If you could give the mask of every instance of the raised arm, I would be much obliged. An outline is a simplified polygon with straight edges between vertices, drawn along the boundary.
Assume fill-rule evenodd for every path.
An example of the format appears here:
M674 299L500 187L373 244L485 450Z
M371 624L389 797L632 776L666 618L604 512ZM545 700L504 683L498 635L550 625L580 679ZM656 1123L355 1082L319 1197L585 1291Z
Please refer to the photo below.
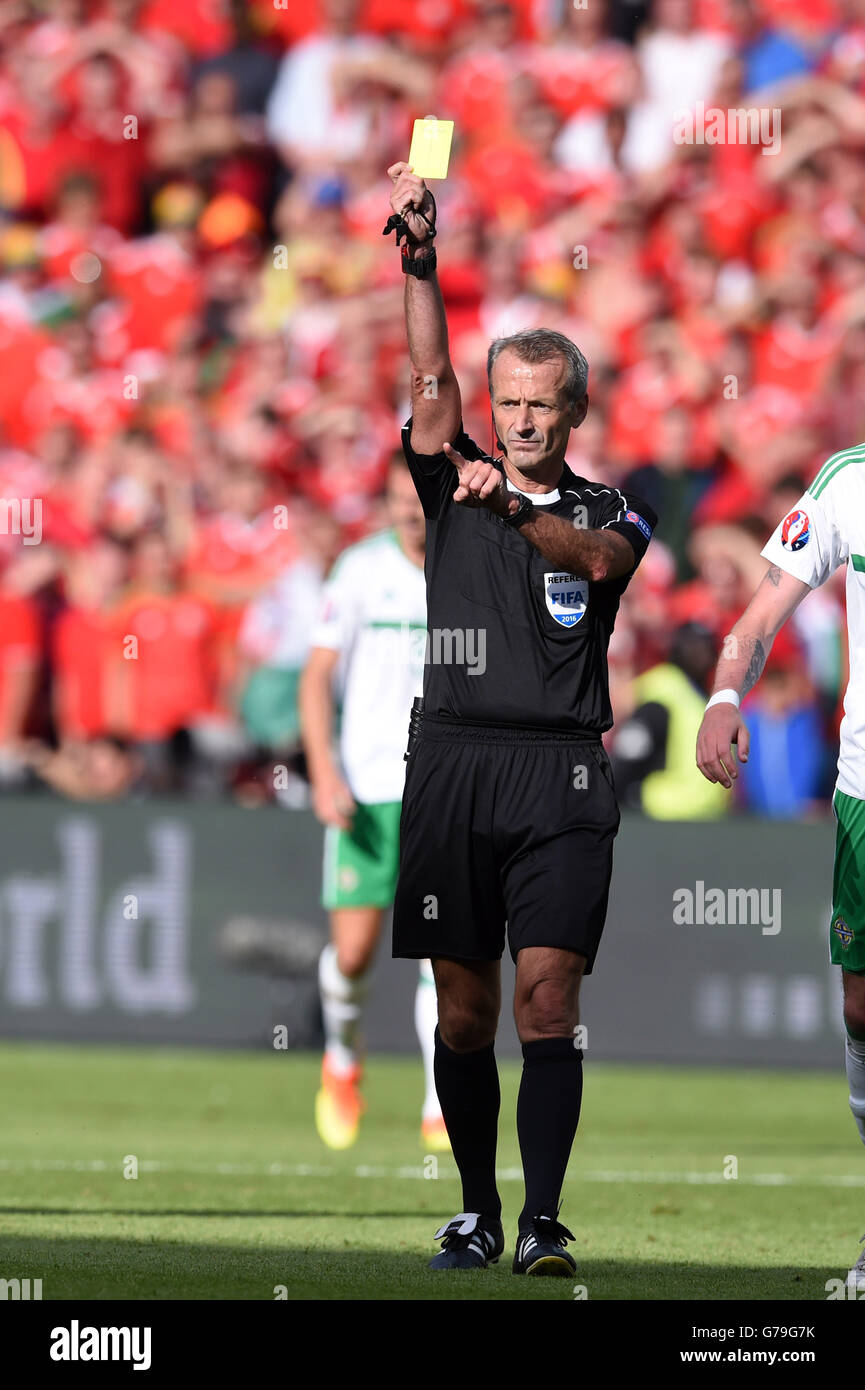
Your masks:
M724 642L723 652L717 666L713 693L731 690L741 698L755 686L763 670L775 637L811 588L807 584L772 564L768 569L748 606ZM738 774L732 749L736 747L740 763L748 760L749 736L736 702L725 700L706 710L697 739L697 765L708 780L730 789Z
M458 383L450 360L446 316L437 274L434 268L425 279L405 274L405 310L409 352L411 361L412 447L418 454L436 454L457 435L461 418L461 401ZM435 203L423 180L412 173L409 164L398 162L387 170L394 184L390 201L393 211L403 217L408 229L408 257L422 260L431 254L431 227L435 227Z

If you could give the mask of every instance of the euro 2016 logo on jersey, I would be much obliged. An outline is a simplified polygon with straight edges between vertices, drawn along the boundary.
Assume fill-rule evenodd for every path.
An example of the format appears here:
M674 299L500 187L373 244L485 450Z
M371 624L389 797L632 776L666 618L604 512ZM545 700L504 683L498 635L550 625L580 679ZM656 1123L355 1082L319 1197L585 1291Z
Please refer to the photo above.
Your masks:
M557 623L566 627L572 627L581 619L586 610L588 595L588 582L566 573L548 573L544 575L546 607Z
M783 548L795 552L801 550L808 542L810 538L810 524L808 516L804 511L796 509L789 513L782 523L781 537Z

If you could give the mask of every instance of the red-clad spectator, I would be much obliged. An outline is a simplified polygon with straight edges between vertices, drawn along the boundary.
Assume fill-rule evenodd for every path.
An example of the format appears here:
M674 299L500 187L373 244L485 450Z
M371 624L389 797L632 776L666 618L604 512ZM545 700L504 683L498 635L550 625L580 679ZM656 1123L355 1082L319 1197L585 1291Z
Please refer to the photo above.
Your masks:
M213 517L198 524L185 564L186 581L191 592L206 600L213 609L215 649L218 673L217 682L220 709L231 709L238 668L237 637L245 606L291 564L298 554L293 519L284 503L267 505L267 490L262 474L249 464L229 463L215 489L219 509Z
M28 721L37 688L42 646L42 628L38 608L32 599L2 586L0 590L0 757L10 754L14 757L28 730Z
M566 118L578 113L585 115L625 107L635 99L638 82L638 72L632 51L626 44L609 36L610 5L604 0L593 0L593 4L581 6L570 5L563 8L561 26L551 41L529 49L525 58L525 69L536 81L543 97Z
M64 326L57 346L45 348L36 362L36 380L26 393L23 407L28 425L33 432L40 432L62 422L75 427L83 439L95 442L107 440L118 433L132 417L135 409L135 396L118 367L104 365L98 360L94 333L86 321L74 320Z
M179 588L175 563L166 540L157 532L144 533L137 539L132 552L129 590L117 603L111 620L110 709L114 712L115 731L142 745L161 745L177 733L213 711L216 697L216 675L212 649L213 619L211 607L201 597Z
M171 35L181 50L202 57L220 53L230 43L232 32L228 10L224 0L185 0L179 5L172 0L133 0L124 0L125 8L137 11L136 28L151 39L164 43L165 35Z
M322 0L324 21L321 31L307 37L290 50L283 61L268 103L267 128L271 140L289 166L325 168L347 165L392 119L391 103L407 99L420 106L427 105L430 93L428 68L409 55L358 29L359 0Z
M118 639L110 610L117 597L124 575L125 559L118 546L106 540L100 540L86 550L71 554L64 568L64 594L66 606L54 623L51 635L51 654L55 672L53 712L56 731L61 740L103 737L119 728L120 711L117 707L117 690L110 680L118 658Z

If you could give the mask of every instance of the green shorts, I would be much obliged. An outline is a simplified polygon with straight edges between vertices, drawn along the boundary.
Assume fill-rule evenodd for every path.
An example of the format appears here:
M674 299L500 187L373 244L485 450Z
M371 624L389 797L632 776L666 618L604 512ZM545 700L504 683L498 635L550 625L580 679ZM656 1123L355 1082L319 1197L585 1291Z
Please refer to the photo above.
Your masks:
M853 973L865 973L865 801L836 790L833 801L837 824L833 885L833 900L830 933L830 954L832 962Z
M298 693L301 671L263 666L254 671L250 676L242 696L241 714L247 734L256 743L268 748L290 748L299 739Z
M369 805L358 804L350 831L328 826L325 832L325 841L322 904L328 910L349 907L367 907L389 908L393 903L399 863L399 834L401 801Z

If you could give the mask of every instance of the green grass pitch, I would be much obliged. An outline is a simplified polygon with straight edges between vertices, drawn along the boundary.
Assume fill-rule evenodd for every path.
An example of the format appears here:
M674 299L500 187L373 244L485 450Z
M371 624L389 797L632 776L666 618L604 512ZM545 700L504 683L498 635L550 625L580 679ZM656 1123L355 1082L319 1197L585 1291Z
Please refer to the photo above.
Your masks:
M44 1300L96 1299L273 1300L280 1289L294 1299L574 1299L577 1284L589 1299L701 1300L721 1298L826 1300L826 1280L845 1275L865 1225L865 1155L849 1113L842 1067L836 1074L760 1072L616 1066L587 1062L582 1124L568 1172L562 1217L576 1234L577 1279L520 1280L510 1273L515 1221L522 1200L514 1122L518 1067L503 1063L499 1161L507 1240L505 1258L491 1270L449 1275L427 1272L435 1228L461 1208L451 1157L440 1157L437 1177L427 1177L419 1135L420 1065L415 1059L370 1058L367 1070L368 1111L357 1146L339 1155L322 1148L310 1118L320 1060L310 1055L3 1044L0 1048L2 1096L0 1278L42 1278Z

